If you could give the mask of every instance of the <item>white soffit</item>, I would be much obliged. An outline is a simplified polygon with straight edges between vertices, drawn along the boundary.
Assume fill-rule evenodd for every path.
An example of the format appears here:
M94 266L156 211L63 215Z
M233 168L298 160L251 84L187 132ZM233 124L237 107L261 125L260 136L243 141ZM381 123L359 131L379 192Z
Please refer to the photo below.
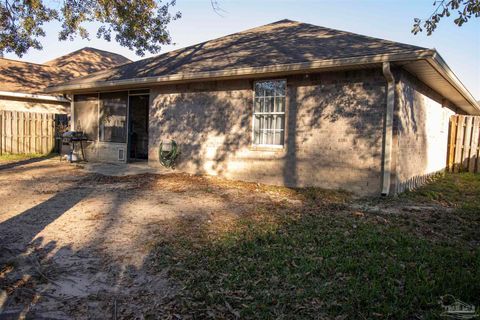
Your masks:
M472 115L480 115L480 108L472 96L456 78L454 74L441 74L448 72L447 70L442 70L442 68L435 59L421 59L423 60L412 61L403 65L402 67L415 76L431 88L450 101L466 113Z

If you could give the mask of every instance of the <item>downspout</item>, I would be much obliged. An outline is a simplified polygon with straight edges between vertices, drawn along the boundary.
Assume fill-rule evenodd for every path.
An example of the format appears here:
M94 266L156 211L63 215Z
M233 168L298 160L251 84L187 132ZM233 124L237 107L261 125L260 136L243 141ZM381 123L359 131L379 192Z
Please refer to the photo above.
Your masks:
M382 196L386 196L390 194L391 175L392 159L393 126L394 107L395 99L395 80L391 71L389 62L383 62L382 68L383 70L383 74L387 82L387 99L386 104L385 127L384 135L383 140L383 150L382 165L383 169L382 186Z

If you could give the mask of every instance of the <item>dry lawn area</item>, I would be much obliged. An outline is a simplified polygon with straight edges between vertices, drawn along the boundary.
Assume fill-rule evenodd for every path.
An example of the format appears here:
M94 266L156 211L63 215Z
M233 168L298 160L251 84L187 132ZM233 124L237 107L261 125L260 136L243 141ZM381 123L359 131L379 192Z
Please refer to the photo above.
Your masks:
M451 294L466 302L480 305L479 203L480 183L479 177L467 176L464 188L478 188L464 193L455 177L446 177L432 188L391 200L355 199L346 193L313 189L294 189L181 174L154 175L150 174L125 177L105 177L53 159L0 168L0 319L34 318L57 319L111 319L298 318L435 318L442 311L437 302L443 295Z

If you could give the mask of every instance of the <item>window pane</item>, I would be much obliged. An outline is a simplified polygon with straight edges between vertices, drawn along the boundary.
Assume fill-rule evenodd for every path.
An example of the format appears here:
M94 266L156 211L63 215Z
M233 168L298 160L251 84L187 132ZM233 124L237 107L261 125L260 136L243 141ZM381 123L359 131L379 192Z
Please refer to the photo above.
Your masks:
M267 131L263 130L261 132L260 140L260 144L266 144L266 132Z
M267 130L269 131L266 131L266 140L265 144L273 144L273 133L275 133L271 130Z
M255 94L257 97L262 96L285 96L286 88L286 81L284 80L273 80L271 81L266 81L256 82L255 85Z
M273 129L274 121L274 117L272 116L266 116L265 121L264 129L268 129L269 130Z
M126 141L126 117L128 93L126 92L115 92L113 93L104 93L100 95L101 104L100 105L100 140L107 142L120 142L122 143Z
M286 81L282 80L284 81L276 81L275 84L275 96L285 96L286 94Z
M265 111L263 112L274 112L274 98L272 97L268 98L268 96L265 100Z
M257 112L263 112L264 108L264 99L263 97L257 98L259 97L255 98L255 107L254 111Z
M275 100L275 112L285 112L285 97L276 97Z
M274 144L281 145L283 145L284 141L283 142L284 136L284 131L275 131L274 142Z
M280 129L284 129L284 117L283 115L279 115L277 116L276 117L276 123L275 127L277 130Z
M264 85L265 92L265 96L271 97L274 96L275 92L274 86L273 82L265 82Z
M270 81L261 81L255 83L254 113L264 113L261 115L255 115L253 128L254 132L254 144L281 145L284 143L283 132L285 124L284 122L286 81L282 80L274 80Z
M262 97L266 94L265 93L263 86L261 82L257 82L255 85L255 96L258 97Z

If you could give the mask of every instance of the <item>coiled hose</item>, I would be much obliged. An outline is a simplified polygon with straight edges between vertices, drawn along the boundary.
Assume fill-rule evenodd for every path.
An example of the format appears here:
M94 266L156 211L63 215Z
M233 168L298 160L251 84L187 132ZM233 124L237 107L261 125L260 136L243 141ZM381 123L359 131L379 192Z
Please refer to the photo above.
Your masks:
M170 143L172 148L168 151L164 151L163 148L163 142L160 143L159 150L159 160L162 165L169 168L174 168L175 164L175 162L180 152L179 151L177 143L173 140L172 139Z

